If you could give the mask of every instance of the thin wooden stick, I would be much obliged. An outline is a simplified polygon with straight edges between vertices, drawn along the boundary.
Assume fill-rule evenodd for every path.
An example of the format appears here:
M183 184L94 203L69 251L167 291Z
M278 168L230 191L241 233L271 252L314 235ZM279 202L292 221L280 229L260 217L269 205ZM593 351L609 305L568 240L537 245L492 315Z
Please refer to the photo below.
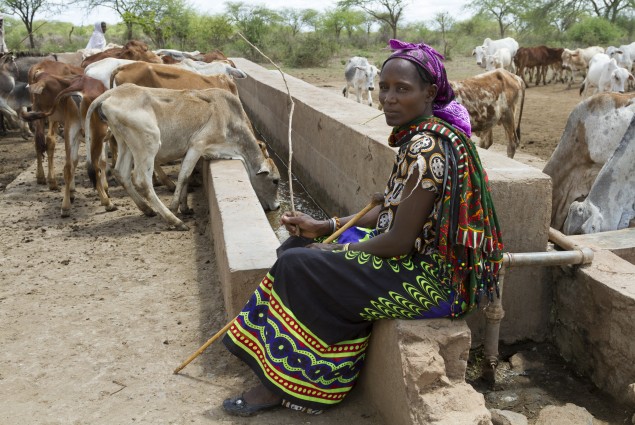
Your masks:
M288 175L290 199L290 204L292 212L295 212L293 184L292 171L292 158L293 154L292 143L292 121L294 109L294 102L292 97L284 74L279 66L275 63L259 49L248 40L240 32L236 32L240 37L270 62L280 73L283 79L287 92L290 105L288 131L288 147L289 151L288 162Z
M350 227L374 207L383 202L383 195L379 194L375 194L368 205L354 216L344 225L325 240L324 243L330 243L335 239L343 232ZM175 369L173 373L177 374L192 361L201 354L213 343L229 330L235 319L233 319L228 323L184 362L179 367Z
M373 208L383 202L383 196L379 194L375 194L373 198L369 204L356 214L346 223L339 229L327 238L325 239L323 243L330 243L342 234L344 231L353 226L356 222Z
M215 341L229 330L234 320L234 318L228 323L193 354L184 362L177 368L174 370L173 374L177 374L192 361L201 354Z

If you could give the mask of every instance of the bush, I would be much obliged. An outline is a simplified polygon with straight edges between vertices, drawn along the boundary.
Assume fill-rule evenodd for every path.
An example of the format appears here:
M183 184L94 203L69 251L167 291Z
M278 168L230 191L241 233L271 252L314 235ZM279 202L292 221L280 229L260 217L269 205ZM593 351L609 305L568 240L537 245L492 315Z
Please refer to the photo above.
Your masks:
M321 37L315 34L308 34L301 38L300 42L295 45L287 61L287 65L293 67L311 67L322 66L327 63L337 49L336 43L326 37Z
M567 31L567 35L570 40L578 43L583 46L600 45L606 45L621 37L624 31L615 25L604 19L595 17L589 17L575 24Z

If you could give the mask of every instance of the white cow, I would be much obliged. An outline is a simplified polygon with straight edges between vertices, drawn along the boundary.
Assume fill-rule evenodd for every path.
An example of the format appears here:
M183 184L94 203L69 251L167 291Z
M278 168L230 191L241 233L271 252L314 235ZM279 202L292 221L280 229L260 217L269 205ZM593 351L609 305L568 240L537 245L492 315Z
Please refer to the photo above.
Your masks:
M214 159L243 159L258 198L265 209L275 210L280 206L277 197L279 174L271 158L265 157L253 133L247 116L238 97L223 89L181 90L143 87L132 84L124 84L109 90L94 100L87 112L86 125L86 139L87 149L94 149L90 144L90 118L95 112L107 123L117 142L119 152L114 171L115 176L141 210L148 216L158 213L176 230L187 230L187 226L173 214L179 209L183 214L192 212L187 205L187 181L199 158ZM177 185L169 209L158 199L152 184L153 165L182 159Z
M349 92L349 87L352 87L355 91L357 102L361 104L362 92L364 89L367 93L367 102L369 106L373 106L372 101L371 93L374 89L374 81L379 72L378 68L370 64L366 58L360 57L352 57L348 62L345 68L345 72L346 85L342 91L343 95L348 98Z
M627 70L618 66L616 60L609 58L608 54L600 53L596 53L589 63L589 69L586 77L580 89L580 94L586 96L591 89L595 89L594 93L609 92L624 92L627 81L634 79L633 75Z
M584 199L589 193L599 171L616 150L635 114L635 94L601 93L590 97L578 104L570 114L558 145L542 171L552 177L552 203L551 226L558 230L562 229L567 213L572 202Z
M512 58L511 51L507 48L502 48L497 50L494 54L485 56L486 70L489 71L500 68L513 72L512 69Z
M204 75L213 75L224 74L237 79L247 78L247 74L243 71L237 68L232 67L231 65L224 61L214 61L210 63L185 58L180 62L171 66L179 67Z
M616 60L617 64L621 67L631 71L633 63L633 59L632 58L629 50L621 47L608 46L605 53L611 58Z
M136 62L135 60L114 58L105 58L87 65L84 70L84 74L101 81L106 89L111 88L110 83L112 72L120 66Z
M574 201L569 208L568 214L562 231L566 234L584 234L616 230L629 227L629 223L635 216L635 142L635 117L633 117L628 128L611 157L605 163L594 182L588 195L584 201Z
M482 68L486 68L485 55L485 51L483 47L484 46L477 46L473 49L472 54L472 56L475 56L476 62L476 64Z
M604 53L605 49L600 46L592 46L584 49L580 48L572 50L565 48L562 54L562 67L570 72L570 77L568 88L570 88L576 73L580 72L581 74L586 75L589 63L593 56L598 53Z
M494 55L497 50L505 48L509 50L512 60L519 48L518 42L514 39L510 37L506 37L506 38L495 40L489 38L485 38L482 46L478 46L474 49L472 54L476 57L476 64L484 68L486 67L485 62L487 56Z
M201 57L200 51L196 51L188 52L172 49L160 49L152 51L157 55L160 56L169 56L178 61L181 61L186 58L192 59L196 60Z

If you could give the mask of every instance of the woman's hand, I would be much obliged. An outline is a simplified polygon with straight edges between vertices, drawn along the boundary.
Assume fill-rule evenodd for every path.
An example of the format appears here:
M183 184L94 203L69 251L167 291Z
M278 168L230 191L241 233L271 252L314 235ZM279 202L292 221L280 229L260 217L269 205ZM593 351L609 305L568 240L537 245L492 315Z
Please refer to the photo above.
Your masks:
M291 235L304 237L313 239L314 238L328 234L331 230L331 226L328 220L317 220L306 214L296 211L295 214L292 212L285 212L281 218L281 223Z
M306 246L308 248L315 249L319 249L323 251L330 251L343 250L345 245L341 244L329 243L328 244L322 243L313 243Z

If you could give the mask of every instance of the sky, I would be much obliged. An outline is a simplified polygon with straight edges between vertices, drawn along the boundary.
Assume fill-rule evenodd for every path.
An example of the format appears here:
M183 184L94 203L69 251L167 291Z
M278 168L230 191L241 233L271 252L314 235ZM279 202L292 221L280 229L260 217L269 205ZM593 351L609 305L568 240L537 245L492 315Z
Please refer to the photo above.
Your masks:
M406 21L428 21L437 13L447 11L457 20L467 19L470 14L461 9L469 0L410 0L405 10ZM121 21L118 15L109 8L98 8L88 14L85 9L74 7L67 7L62 15L47 17L57 20L71 22L79 26L91 24L102 20L110 24L116 23ZM334 8L337 2L336 0L323 0L319 2L312 0L269 0L265 1L251 0L241 0L247 4L263 5L270 9L278 10L286 7L290 7L299 9L312 8L322 11L326 9ZM213 0L191 0L187 1L200 13L217 14L223 13L225 1Z

